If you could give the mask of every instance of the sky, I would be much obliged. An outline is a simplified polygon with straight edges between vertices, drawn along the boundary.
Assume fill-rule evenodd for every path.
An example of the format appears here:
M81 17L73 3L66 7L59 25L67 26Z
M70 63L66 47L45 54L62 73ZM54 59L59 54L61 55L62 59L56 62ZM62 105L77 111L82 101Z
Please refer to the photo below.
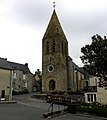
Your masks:
M5 58L9 61L10 61L23 64L28 63L29 68L33 74L37 69L41 70L42 66L42 40L48 24L53 11L53 4L54 0L0 0L0 57ZM68 41L69 47L69 54L72 58L75 63L79 66L83 66L83 65L80 58L81 54L81 48L87 44L91 44L91 37L94 35L98 34L102 36L107 36L107 0L56 0L56 5L55 9L63 29Z

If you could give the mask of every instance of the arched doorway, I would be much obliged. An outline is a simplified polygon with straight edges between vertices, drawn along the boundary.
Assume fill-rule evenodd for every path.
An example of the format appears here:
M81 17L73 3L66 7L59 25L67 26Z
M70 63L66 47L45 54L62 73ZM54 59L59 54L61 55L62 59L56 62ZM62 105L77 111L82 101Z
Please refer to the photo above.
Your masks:
M49 85L49 90L55 90L55 81L54 80L50 80Z

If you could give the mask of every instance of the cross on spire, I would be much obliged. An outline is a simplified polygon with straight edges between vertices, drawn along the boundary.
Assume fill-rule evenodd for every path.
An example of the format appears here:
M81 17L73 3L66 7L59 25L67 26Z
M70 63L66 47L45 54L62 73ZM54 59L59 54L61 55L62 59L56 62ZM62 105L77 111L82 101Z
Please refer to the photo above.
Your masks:
M53 7L55 10L56 5L55 0L53 3Z

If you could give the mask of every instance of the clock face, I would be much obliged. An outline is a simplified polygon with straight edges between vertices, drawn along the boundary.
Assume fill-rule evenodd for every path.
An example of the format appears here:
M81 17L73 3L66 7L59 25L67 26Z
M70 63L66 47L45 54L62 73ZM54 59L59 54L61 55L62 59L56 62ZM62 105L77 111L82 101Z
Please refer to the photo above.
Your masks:
M49 65L47 69L48 69L49 72L52 72L54 70L54 66L53 65Z

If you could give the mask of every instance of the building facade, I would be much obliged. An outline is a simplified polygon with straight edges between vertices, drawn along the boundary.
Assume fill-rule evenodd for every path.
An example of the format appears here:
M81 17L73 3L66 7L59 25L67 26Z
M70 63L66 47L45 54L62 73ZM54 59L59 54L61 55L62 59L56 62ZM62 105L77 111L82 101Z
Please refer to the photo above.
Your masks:
M100 78L102 82L104 80L102 79L101 78L90 75L89 74L88 87L87 91L85 91L85 102L90 103L94 102L98 102L102 104L107 104L107 87L101 86L103 87L99 86L99 84Z
M37 91L38 85L38 83L36 81L34 76L30 71L28 67L28 66L27 62L26 64L21 64L13 62L7 61L7 59L1 58L0 59L0 99L3 100L11 100L12 98L12 93L13 95L19 93L17 94L24 93L30 93L34 91Z
M68 54L68 42L62 28L58 18L55 10L54 10L50 20L46 31L43 38L42 43L42 88L43 92L52 91L57 90L66 91L69 89L73 91L76 91L83 88L79 86L81 85L78 83L84 84L80 82L82 80L83 80L82 72L80 71L78 66L72 61ZM80 79L80 76L82 76L81 79ZM78 81L79 79L81 80L79 81Z
M30 71L28 67L28 66L27 62L26 64L21 64L13 62L8 61L8 62L11 67L13 72L12 73L12 91L15 92L19 93L22 92L27 92L27 90L30 94L33 90L33 84L35 80L34 76L33 75Z
M86 81L85 85L85 89L83 90L85 90L84 94L85 98L85 102L88 103L98 102L98 98L97 89L98 77L92 76L93 75L88 75L88 79Z
M12 69L8 63L6 59L0 58L0 100L3 100L8 101L12 100Z
M56 89L59 90L66 90L67 88L67 66L68 48L68 43L61 26L57 16L55 10L54 11L50 21L44 36L43 38L42 45L43 45L42 48L42 83L43 91L52 91Z
M84 78L85 78L84 74L85 74L83 70L84 69L82 69L75 64L70 56L68 58L68 86L69 90L71 90L73 92L82 92L84 90L85 82Z

